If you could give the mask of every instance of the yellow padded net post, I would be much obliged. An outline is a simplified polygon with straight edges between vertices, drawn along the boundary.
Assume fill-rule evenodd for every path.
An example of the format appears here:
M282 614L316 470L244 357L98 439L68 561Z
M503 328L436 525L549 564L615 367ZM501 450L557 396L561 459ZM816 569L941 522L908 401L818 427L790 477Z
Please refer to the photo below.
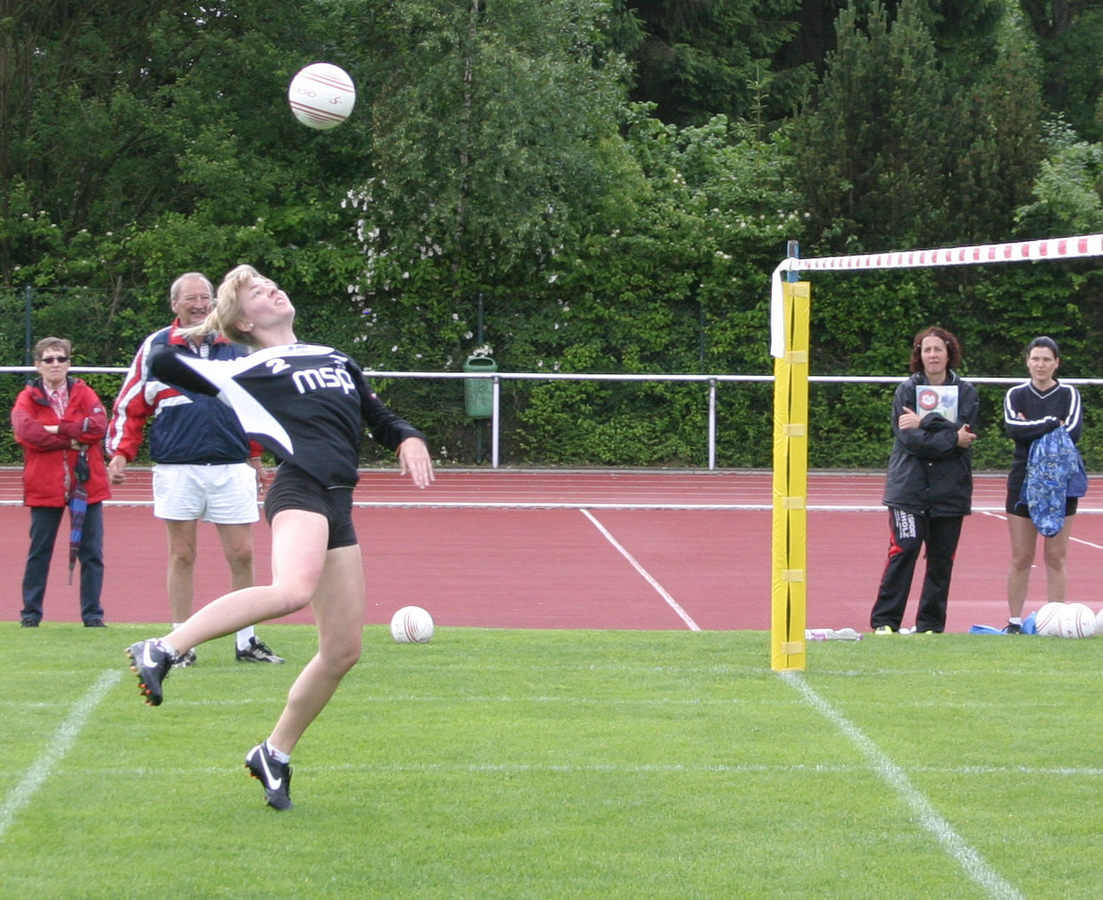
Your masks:
M771 668L776 671L806 669L805 637L806 617L808 390L809 354L810 284L806 282L785 282L783 286L785 353L775 360L772 537Z

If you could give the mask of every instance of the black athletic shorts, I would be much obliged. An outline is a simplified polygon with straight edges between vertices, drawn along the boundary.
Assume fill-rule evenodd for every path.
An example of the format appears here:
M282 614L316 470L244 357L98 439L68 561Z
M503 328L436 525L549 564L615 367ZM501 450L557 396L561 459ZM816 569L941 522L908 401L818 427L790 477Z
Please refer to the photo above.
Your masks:
M327 488L321 483L300 469L283 463L278 468L273 482L267 493L264 505L266 519L270 525L274 517L280 510L295 509L318 513L326 517L329 524L329 536L327 550L354 545L358 543L351 515L352 507L352 488Z
M1005 503L1005 511L1010 515L1026 518L1030 518L1028 506L1024 503L1019 502L1019 491L1017 490L1012 494L1009 490ZM1079 498L1075 497L1066 497L1065 517L1076 515Z

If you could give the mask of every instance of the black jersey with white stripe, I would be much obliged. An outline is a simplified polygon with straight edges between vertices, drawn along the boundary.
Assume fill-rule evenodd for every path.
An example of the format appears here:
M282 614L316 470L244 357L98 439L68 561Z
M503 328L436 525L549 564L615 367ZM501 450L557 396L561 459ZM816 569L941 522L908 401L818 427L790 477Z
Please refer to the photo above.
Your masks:
M1020 485L1025 474L1030 447L1033 441L1063 424L1074 442L1079 440L1083 426L1080 394L1075 386L1056 381L1047 391L1040 391L1029 381L1011 388L1005 395L1004 408L1004 424L1006 433L1015 441L1011 474L1012 482Z
M358 365L346 354L331 347L309 344L292 344L263 349L241 358L228 361L202 359L165 349L151 357L150 368L159 379L189 390L215 395L233 410L246 432L280 460L298 467L329 488L352 487L358 479L359 448L366 427L377 442L394 451L406 437L424 438L423 434L383 404L371 388Z

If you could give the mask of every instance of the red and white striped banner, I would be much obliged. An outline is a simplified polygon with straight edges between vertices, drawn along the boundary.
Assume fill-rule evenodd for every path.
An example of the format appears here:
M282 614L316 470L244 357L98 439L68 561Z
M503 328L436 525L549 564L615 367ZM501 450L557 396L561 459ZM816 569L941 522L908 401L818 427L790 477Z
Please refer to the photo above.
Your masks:
M831 257L786 260L785 271L853 270L988 264L992 263L1066 259L1103 256L1103 233L1078 236L960 247L899 251Z
M771 354L779 358L784 352L781 303L781 283L783 273L826 271L851 271L960 265L982 265L1007 262L1058 260L1103 256L1103 233L1067 237L948 248L940 248L801 259L790 257L782 261L774 271L771 288Z

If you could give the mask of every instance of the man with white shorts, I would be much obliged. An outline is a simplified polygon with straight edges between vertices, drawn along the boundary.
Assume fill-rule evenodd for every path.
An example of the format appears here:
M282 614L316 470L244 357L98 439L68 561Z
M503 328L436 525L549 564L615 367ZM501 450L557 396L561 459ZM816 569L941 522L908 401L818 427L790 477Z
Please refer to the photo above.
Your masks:
M260 446L249 440L231 410L214 397L183 392L158 381L149 371L149 352L161 345L175 346L202 358L231 359L247 354L249 349L212 333L189 337L180 331L203 323L213 303L213 287L201 273L182 274L170 288L170 303L176 318L173 324L149 335L138 349L116 400L106 439L111 483L123 483L127 466L138 454L147 421L153 469L154 516L165 521L169 548L167 589L174 626L192 615L198 520L214 523L231 573L231 591L254 585L252 526L258 519L257 491L262 488ZM236 660L248 662L283 663L249 626L236 634ZM176 666L191 666L197 657L191 648L177 660Z

